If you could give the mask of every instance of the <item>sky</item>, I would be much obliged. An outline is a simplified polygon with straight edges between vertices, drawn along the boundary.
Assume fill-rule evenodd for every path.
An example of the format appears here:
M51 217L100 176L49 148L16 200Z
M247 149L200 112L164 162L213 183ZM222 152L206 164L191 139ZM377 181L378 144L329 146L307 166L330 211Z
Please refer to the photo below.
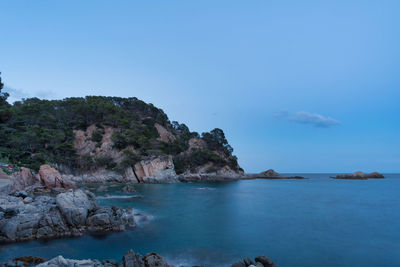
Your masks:
M286 0L242 1L89 1L30 1L0 0L0 70L11 102L33 96L49 99L60 99L73 96L100 95L128 97L135 96L164 110L170 119L185 123L192 131L205 132L217 127L223 129L239 160L239 164L248 172L259 172L272 168L280 172L338 172L367 171L400 172L400 15L400 0L290 1Z

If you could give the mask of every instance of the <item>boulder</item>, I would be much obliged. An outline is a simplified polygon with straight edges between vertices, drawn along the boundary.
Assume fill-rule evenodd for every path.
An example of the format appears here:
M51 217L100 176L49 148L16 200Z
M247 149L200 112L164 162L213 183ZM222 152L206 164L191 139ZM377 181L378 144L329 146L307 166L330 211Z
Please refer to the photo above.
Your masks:
M172 266L168 264L163 258L163 257L158 254L153 252L154 253L147 254L144 258L145 263L146 267L169 267Z
M128 250L130 251L126 252L122 259L122 267L145 267L145 262L144 264L143 258L140 254L136 254L133 250Z
M269 257L262 255L257 257L256 256L255 261L260 263L263 264L264 267L276 267L276 266L272 260Z
M254 265L254 263L251 259L247 257L248 258L244 258L244 262L247 267L251 265Z
M12 178L14 184L13 185L13 190L24 190L28 187L35 185L35 184L39 184L39 179L38 175L33 174L31 170L27 168L23 167L22 167L20 171L18 172L13 173Z
M40 179L42 184L49 188L65 188L69 189L72 188L76 188L75 183L66 176L63 177L57 170L53 168L49 165L42 165L40 168L39 173Z
M89 212L94 210L97 206L94 200L95 196L87 191L85 192L79 189L77 190L70 190L64 193L58 194L56 198L56 203L66 220L68 224L75 226L84 225Z

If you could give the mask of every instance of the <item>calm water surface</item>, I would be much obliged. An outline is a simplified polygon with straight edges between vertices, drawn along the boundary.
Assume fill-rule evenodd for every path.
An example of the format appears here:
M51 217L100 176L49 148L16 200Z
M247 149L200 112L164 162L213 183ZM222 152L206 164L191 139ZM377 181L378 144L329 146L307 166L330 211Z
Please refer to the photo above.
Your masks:
M388 175L386 179L378 180L347 181L329 179L330 174L302 174L311 179L303 180L257 180L217 183L200 183L157 185L136 185L137 192L142 198L126 199L100 198L103 204L124 207L130 206L143 212L154 216L149 222L141 225L134 230L103 236L94 236L86 235L80 238L62 239L46 242L30 242L1 246L0 261L21 255L34 255L49 258L62 254L66 257L83 259L90 258L120 260L125 251L131 248L142 254L156 251L175 264L202 264L206 266L228 266L235 261L246 256L252 257L262 254L268 255L280 266L400 266L400 175ZM114 187L108 194L113 195L121 195L118 187Z

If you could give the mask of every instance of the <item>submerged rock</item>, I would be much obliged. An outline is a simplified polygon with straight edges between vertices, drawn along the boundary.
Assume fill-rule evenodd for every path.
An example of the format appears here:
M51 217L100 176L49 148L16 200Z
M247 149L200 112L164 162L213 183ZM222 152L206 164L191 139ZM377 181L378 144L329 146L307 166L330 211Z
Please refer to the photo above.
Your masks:
M122 190L123 193L131 193L136 192L136 190L134 186L132 185L127 185L123 187Z

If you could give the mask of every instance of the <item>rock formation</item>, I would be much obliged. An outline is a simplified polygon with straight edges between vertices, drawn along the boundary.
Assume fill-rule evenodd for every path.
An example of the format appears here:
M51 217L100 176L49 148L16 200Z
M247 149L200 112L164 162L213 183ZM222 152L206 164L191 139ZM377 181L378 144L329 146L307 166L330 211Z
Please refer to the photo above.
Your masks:
M384 176L378 172L374 172L367 174L363 172L359 171L360 172L355 172L351 174L340 174L333 178L338 179L354 179L365 180L369 178L384 178Z
M42 165L40 168L39 172L40 180L42 184L49 188L64 188L68 189L72 188L76 188L75 183L67 177L65 175L64 177L55 169L48 165Z
M248 178L253 179L304 179L304 177L300 176L286 176L278 173L272 169L269 169L269 170L262 172L258 174L253 174L247 175Z
M30 197L23 194L18 197L2 195L0 197L0 242L6 242L23 241L35 239L52 238L81 235L87 230L98 231L123 231L127 227L134 227L136 219L141 219L142 215L139 216L129 209L121 209L113 207L102 207L98 205L93 194L87 191L71 189L64 193L60 193L56 197L44 196Z
M106 267L174 267L174 265L170 265L162 256L154 252L143 256L134 252L133 250L129 250L122 258L121 264L113 260L106 260L102 261L89 259L83 260L65 259L64 257L60 256L54 258L44 262L44 259L37 257L21 257L5 263L0 264L0 267L11 267L22 266L30 264L30 266L45 267L54 267L59 266L68 267L72 266L81 267L87 266ZM233 267L277 267L269 257L263 256L257 256L254 260L247 258L231 265Z
M160 183L167 182L176 181L177 177L174 169L174 165L171 156L167 157L163 157L154 157L147 160L142 160L135 164L134 169L134 174L138 181L138 182L155 183Z
M12 177L13 183L14 181L13 189L16 190L23 190L28 187L40 183L40 180L38 175L33 173L30 169L24 167L23 166L19 172L17 172L13 173Z

